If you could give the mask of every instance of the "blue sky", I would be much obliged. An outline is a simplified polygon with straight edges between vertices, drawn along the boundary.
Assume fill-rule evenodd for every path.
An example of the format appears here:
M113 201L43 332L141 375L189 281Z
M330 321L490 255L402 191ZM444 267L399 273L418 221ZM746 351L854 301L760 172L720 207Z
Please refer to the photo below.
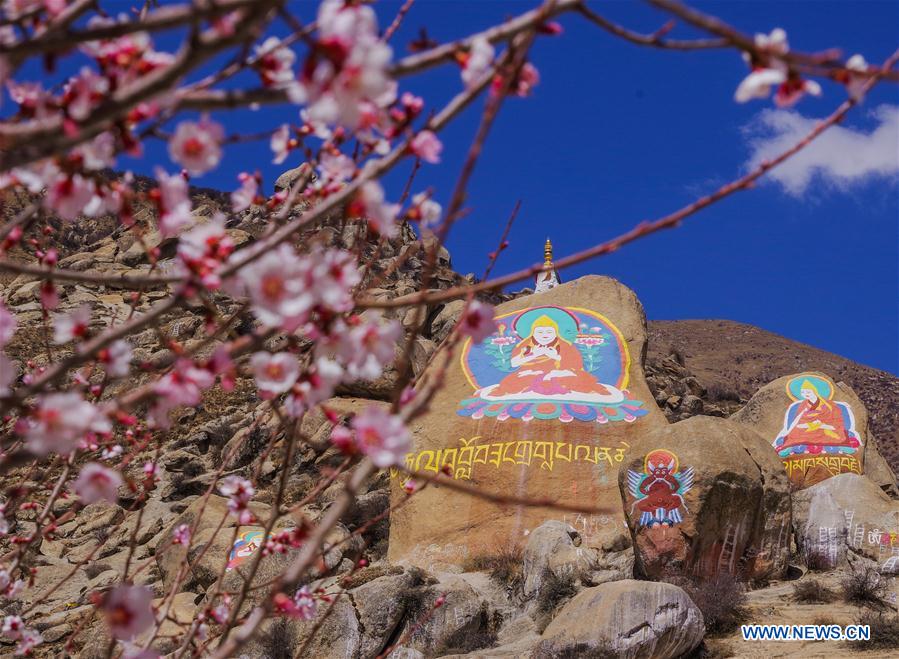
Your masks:
M666 214L741 173L752 154L745 131L771 103L735 104L732 93L746 69L735 51L663 52L623 43L574 16L560 18L566 34L537 42L533 59L543 78L531 99L509 101L490 139L470 190L471 214L455 230L448 244L458 271L481 273L486 253L494 249L514 200L522 198L522 211L496 273L509 272L540 259L543 239L549 234L558 254L567 254L625 231L637 222ZM731 198L688 220L682 227L640 241L611 256L585 263L562 274L566 279L594 272L616 277L636 291L650 319L725 318L749 323L895 373L899 370L899 252L897 176L893 174L842 186L831 180L816 180L798 197L771 183ZM862 52L870 62L881 61L899 46L899 6L895 3L730 3L698 4L748 32L785 27L793 47L812 51L838 45L848 53ZM395 44L400 45L424 23L439 40L455 37L527 7L528 3L439 1L416 4ZM446 133L444 167L426 170L416 183L434 185L441 200L448 196L454 180L450 174L464 158L477 118L477 109ZM664 22L658 11L631 3L590 3L607 16L635 29L651 32ZM844 125L867 132L880 123L869 115L881 104L897 105L899 94L894 85L874 92ZM805 117L823 117L846 97L841 87L826 83L822 99L804 99L796 110ZM431 100L439 100L437 79L412 88ZM456 71L448 70L441 80L452 89Z
M735 51L665 52L624 43L574 15L559 18L566 32L560 37L541 37L532 52L542 79L531 98L509 100L488 140L469 190L469 215L454 228L448 243L456 270L481 274L515 202L521 198L522 210L495 273L507 273L541 260L543 239L550 236L560 257L617 235L640 221L665 215L744 172L753 155L775 147L811 120L828 115L845 97L842 87L825 81L823 97L803 99L793 115L775 112L770 101L736 105L732 93L747 70ZM883 85L815 152L785 171L781 178L732 197L689 219L682 227L644 239L608 257L581 264L562 274L568 280L591 272L615 277L636 291L650 319L722 318L745 322L894 373L899 373L899 193L896 132L899 85ZM870 63L884 60L899 44L899 2L795 2L696 3L746 32L786 28L792 48L812 51L838 46L848 55L860 51ZM535 1L418 0L392 43L399 57L424 24L438 41L461 37L532 7ZM416 180L415 190L433 187L436 199L446 204L483 108L478 102L442 134L445 147L441 166L426 165ZM269 187L280 172L300 161L273 166L267 142L236 145L220 168L195 181L199 185L233 190L240 170L260 169ZM421 96L435 109L461 88L457 67L449 66L400 83ZM597 11L635 30L652 32L665 22L665 15L641 3L590 3ZM229 132L253 132L297 117L294 107L217 114ZM150 145L142 162L123 161L119 164L148 174L157 163L174 170L161 144ZM408 175L409 162L385 180L389 196L397 197ZM400 2L381 2L376 6L383 26L388 24ZM826 171L803 184L816 165ZM696 36L679 27L675 36Z

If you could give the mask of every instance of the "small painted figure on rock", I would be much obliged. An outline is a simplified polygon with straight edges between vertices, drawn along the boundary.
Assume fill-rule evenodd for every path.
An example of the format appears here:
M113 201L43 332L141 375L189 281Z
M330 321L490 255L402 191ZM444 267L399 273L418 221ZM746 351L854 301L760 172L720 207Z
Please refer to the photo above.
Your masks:
M782 457L798 453L820 454L855 453L861 444L859 436L855 429L855 420L851 409L847 403L832 400L834 386L823 378L809 375L793 379L788 385L787 392L796 402L790 405L785 415L783 428L772 444Z
M678 457L673 453L664 449L658 449L646 454L643 474L628 470L628 483L630 492L635 500L630 510L633 516L635 507L641 514L637 526L658 527L670 527L683 521L682 509L687 510L683 496L692 488L694 473L693 467L688 467L682 471L678 471Z
M251 530L243 532L236 540L229 554L229 559L226 567L226 571L233 570L251 556L259 549L264 533L258 530Z

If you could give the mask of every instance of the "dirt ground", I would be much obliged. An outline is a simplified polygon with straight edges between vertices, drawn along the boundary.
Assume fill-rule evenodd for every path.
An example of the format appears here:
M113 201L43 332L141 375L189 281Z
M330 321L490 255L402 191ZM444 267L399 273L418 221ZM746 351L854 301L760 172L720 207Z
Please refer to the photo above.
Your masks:
M838 597L835 602L810 604L796 602L793 598L794 586L801 581L815 579L839 594L843 572L807 573L800 580L775 582L764 588L748 592L748 613L747 622L751 624L835 624L843 626L859 623L865 611L860 607L845 603ZM821 658L855 656L873 659L899 658L899 649L885 650L864 650L862 644L839 641L744 641L739 630L726 636L706 639L705 644L709 656L718 658L733 657L752 659L762 659L786 657ZM897 616L895 608L888 608L884 611L889 615ZM895 578L890 588L894 594L899 584Z

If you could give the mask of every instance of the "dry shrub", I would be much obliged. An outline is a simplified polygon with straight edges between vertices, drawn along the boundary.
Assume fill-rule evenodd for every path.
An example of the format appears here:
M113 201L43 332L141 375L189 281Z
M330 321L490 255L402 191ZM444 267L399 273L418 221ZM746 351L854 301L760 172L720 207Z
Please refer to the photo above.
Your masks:
M521 597L524 582L523 567L523 548L516 544L510 544L493 552L476 555L466 560L463 564L464 571L477 571L488 572L491 579L496 583L507 590L511 597Z
M529 659L616 659L622 655L614 650L600 646L594 646L584 643L568 646L562 649L557 648L551 641L541 641L534 649L531 653Z
M746 605L747 600L744 587L736 577L727 573L722 573L715 577L709 578L697 578L675 577L665 579L670 583L681 587L702 612L707 632L711 634L726 634L731 632L748 619L748 612Z
M866 566L854 569L841 580L842 597L845 602L862 606L869 606L879 608L884 607L884 598L887 592L887 585L875 567Z
M553 611L576 594L577 589L574 577L571 575L566 575L558 576L548 569L544 571L540 588L537 596L538 608L541 613L546 614Z
M90 581L104 572L110 570L111 566L105 563L95 562L88 563L84 569L85 574Z
M409 587L401 591L399 598L401 606L405 613L405 617L409 620L417 622L433 609L433 604L437 597L437 593L433 586L437 581L426 572L418 568L411 568L408 572L410 579Z
M889 649L899 649L899 616L893 612L876 612L868 610L863 615L858 624L869 626L870 634L869 640L851 641L848 644L855 649L862 650Z
M472 631L464 628L457 631L447 638L443 645L435 654L435 656L467 654L479 650L493 647L497 641L497 637L496 632L483 629Z
M260 644L263 650L263 656L269 659L292 659L294 652L296 642L285 618L281 618L273 622L265 633L260 638Z
M728 386L717 383L711 383L706 389L706 397L709 402L718 402L727 401L740 402L742 399L738 391Z
M828 626L836 624L840 624L833 616L829 615L818 615L813 619L812 624L822 626Z
M502 616L497 612L492 616L488 613L485 602L480 612L467 624L450 635L436 651L435 656L466 654L495 646L497 642L497 633L502 624Z
M679 346L673 344L669 346L669 356L677 363L682 366L685 366L685 358L683 353Z
M793 594L793 599L797 602L810 604L815 603L827 603L835 601L837 597L837 593L816 579L809 579L798 583L794 585Z
M685 655L684 659L728 659L735 656L730 648L720 642L714 642L710 643L708 639L704 639L690 654Z

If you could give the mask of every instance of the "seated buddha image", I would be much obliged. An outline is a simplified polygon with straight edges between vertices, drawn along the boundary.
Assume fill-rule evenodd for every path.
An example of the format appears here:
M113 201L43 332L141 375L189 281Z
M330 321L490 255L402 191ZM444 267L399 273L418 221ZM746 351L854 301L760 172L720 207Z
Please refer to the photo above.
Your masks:
M798 384L799 394L798 400L789 407L785 416L784 426L772 445L782 454L792 452L853 452L861 445L854 427L854 420L851 409L847 404L831 400L833 389L829 383L820 378L806 377ZM789 388L792 397L797 385L795 380Z
M548 315L542 315L534 320L527 335L512 350L509 363L514 370L503 378L499 383L484 387L476 393L485 400L528 400L536 398L549 400L612 403L625 399L623 393L613 386L599 382L596 377L585 369L582 355L579 349L561 335L558 323Z

